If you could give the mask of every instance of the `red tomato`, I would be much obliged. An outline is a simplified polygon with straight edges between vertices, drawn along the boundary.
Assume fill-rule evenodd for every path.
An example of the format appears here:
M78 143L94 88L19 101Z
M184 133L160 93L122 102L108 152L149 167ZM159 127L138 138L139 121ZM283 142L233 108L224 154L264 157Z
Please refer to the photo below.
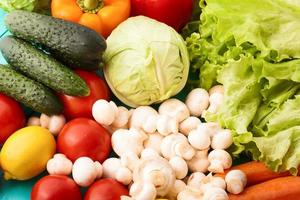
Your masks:
M79 70L74 71L83 79L85 80L88 85L90 89L90 95L86 97L80 97L70 96L62 94L58 94L64 106L64 112L65 116L69 119L80 118L78 117L92 118L92 107L95 101L99 99L103 99L108 100L109 98L109 90L107 84L98 76L95 73Z
M13 99L2 94L0 94L0 144L3 144L12 133L25 126L25 116L23 111L19 104Z
M193 0L131 0L131 15L135 16L140 15L148 16L149 17L155 19L159 21L167 24L175 29L175 30L180 31L189 20L191 19L193 7Z
M94 121L90 119L84 118L77 118L67 123L59 134L57 140L57 145L58 151L66 155L70 159L74 162L77 158L85 156L89 157L95 161L103 162L108 156L110 152L111 148L110 136L106 129Z
M66 176L58 175L49 175L42 178L37 182L36 183L32 189L31 194L31 200L82 200L80 189L74 181L70 178Z
M128 189L123 185L115 180L114 179L106 178L107 179L102 179L93 183L87 191L85 195L84 200L120 200L120 197L124 195L129 195Z

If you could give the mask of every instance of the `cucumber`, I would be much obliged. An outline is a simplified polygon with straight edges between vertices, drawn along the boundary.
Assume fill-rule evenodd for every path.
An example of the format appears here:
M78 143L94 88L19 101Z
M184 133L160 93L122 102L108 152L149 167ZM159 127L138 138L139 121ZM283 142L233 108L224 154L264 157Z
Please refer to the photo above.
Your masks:
M51 90L39 83L35 81L30 79L23 75L17 72L8 66L0 65L0 92L15 99L35 111L49 115L60 114L63 108L61 103Z
M41 83L58 92L73 96L85 96L89 95L89 88L84 80L83 80L76 74L73 71L40 50L35 48L30 44L20 39L16 38L12 36L7 36L0 41L0 49L4 57L11 66L16 70L21 72L27 76Z
M17 10L9 13L5 18L5 23L8 30L16 36L30 42L38 43L49 48L47 49L60 61L70 67L75 68L79 68L87 70L92 70L99 69L99 66L102 66L102 55L106 48L106 43L104 38L94 31L81 25L48 16L30 12Z

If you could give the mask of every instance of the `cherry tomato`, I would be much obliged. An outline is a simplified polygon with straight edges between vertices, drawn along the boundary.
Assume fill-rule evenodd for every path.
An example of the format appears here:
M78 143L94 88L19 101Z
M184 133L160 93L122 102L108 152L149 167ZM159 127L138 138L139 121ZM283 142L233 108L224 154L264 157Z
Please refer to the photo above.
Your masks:
M31 200L82 200L80 189L74 181L70 178L66 176L58 175L49 175L40 179L33 187L31 193Z
M110 152L111 148L110 136L106 129L101 126L101 125L90 119L84 118L79 118L72 120L65 125L62 130L58 135L57 144L58 151L66 155L70 159L74 162L77 158L85 156L89 157L95 161L103 162L108 156Z
M128 196L129 194L128 190L125 186L113 179L107 178L106 179L102 179L92 184L88 190L85 195L84 200L120 200L120 197L124 195Z
M161 22L165 23L178 31L180 31L189 20L191 19L193 7L193 0L131 0L131 15L135 16L139 15L143 15L157 20Z
M85 80L88 85L90 89L90 95L86 97L78 97L65 95L63 94L59 94L60 99L63 103L64 107L64 112L65 116L69 119L72 119L81 117L90 118L92 119L92 107L95 101L99 99L103 99L108 100L109 98L109 90L107 84L98 76L95 73L79 70L74 71L83 79Z
M20 105L13 99L2 94L0 94L0 144L3 144L12 133L25 126L25 115Z

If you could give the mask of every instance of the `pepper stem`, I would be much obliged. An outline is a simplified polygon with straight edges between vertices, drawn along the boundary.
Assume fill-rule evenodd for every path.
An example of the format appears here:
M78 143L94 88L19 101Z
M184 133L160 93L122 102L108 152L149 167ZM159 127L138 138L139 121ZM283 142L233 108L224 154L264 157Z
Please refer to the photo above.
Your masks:
M77 3L79 7L80 7L83 12L88 13L92 13L94 14L98 12L104 5L103 0L77 0Z

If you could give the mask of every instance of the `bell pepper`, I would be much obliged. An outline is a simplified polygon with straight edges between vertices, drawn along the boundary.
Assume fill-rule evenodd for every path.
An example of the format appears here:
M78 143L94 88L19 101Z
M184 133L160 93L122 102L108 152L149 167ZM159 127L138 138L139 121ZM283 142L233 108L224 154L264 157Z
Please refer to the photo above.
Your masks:
M174 28L175 30L180 31L184 26L191 18L192 15L193 5L194 0L131 0L131 15L133 16L142 15L155 19L168 25Z
M52 16L54 17L81 24L94 30L98 33L105 37L105 38L109 36L113 29L129 17L130 13L130 0L52 0L51 4L51 8Z

